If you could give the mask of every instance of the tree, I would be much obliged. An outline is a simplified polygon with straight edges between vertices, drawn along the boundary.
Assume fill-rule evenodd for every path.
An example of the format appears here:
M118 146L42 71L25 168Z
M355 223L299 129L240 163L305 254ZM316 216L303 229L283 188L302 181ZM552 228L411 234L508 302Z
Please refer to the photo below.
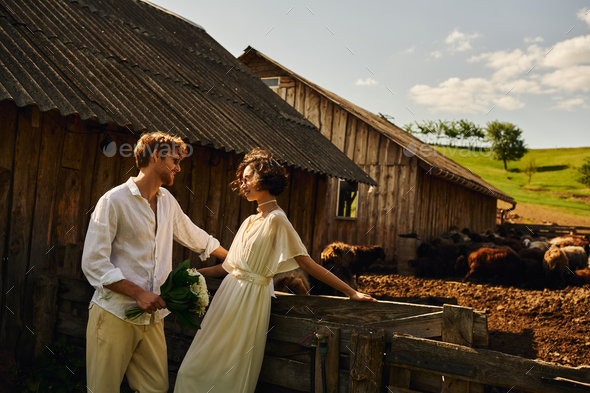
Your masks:
M518 127L513 124L506 122L492 121L494 122L488 122L486 129L488 141L492 143L493 158L503 161L505 170L507 170L507 161L516 161L523 157L524 155L528 151L521 136L522 132Z
M528 184L530 187L530 183L533 175L538 172L538 168L536 164L536 160L532 157L526 164L523 171L528 177Z
M458 131L458 136L463 142L464 140L468 141L469 147L474 147L472 146L478 145L478 142L484 140L485 134L481 128L477 125L465 119L461 119L456 123L457 133Z
M455 145L454 144L453 141L459 138L459 130L457 127L457 123L454 121L446 121L444 122L439 120L439 123L443 124L443 129L445 137L448 139L448 142L451 147Z
M576 181L577 181L589 187L590 187L590 157L586 157L584 161L581 166L577 169L578 175L576 179Z
M409 123L405 125L401 128L403 129L407 132L413 135L418 134L419 134L419 132L418 130L414 128L414 124L413 123Z

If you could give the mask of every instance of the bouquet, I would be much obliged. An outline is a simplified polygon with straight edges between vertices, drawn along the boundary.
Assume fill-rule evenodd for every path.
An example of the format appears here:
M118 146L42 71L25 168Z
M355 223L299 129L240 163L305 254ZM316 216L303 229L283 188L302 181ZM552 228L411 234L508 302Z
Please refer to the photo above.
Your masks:
M209 303L209 296L206 285L205 279L195 268L189 268L190 264L189 260L186 260L173 271L169 275L167 279L160 288L160 296L166 303L167 309L177 316L181 323L190 328L196 330L200 329L200 325L197 317L203 315ZM125 311L127 319L134 320L138 318L146 312L137 307Z

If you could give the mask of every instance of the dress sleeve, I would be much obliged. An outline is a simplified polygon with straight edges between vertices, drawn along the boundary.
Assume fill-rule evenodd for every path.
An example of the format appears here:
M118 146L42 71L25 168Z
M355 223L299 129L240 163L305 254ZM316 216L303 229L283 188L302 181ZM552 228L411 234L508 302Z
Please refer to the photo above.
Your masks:
M277 268L276 273L286 272L300 267L294 258L298 256L309 256L306 248L295 229L293 227L289 220L284 215L276 214L273 218L272 226L275 231L275 235L273 245L276 251L278 267Z

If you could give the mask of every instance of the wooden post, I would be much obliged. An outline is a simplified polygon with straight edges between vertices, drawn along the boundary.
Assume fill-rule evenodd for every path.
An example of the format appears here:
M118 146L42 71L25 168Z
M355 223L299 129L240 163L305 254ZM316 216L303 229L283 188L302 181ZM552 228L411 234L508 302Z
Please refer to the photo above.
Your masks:
M442 341L470 347L473 345L473 310L467 307L463 307L445 304L443 308L442 337ZM443 387L442 392L447 393L470 393L470 381L461 380L443 375ZM482 389L483 393L483 385L480 384Z
M397 388L398 391L402 389L406 389L406 390L410 388L411 376L411 370L409 369L396 366L390 366L390 373L389 390L393 391Z
M327 393L338 393L339 381L339 352L340 330L337 328L329 328L325 326L316 326L315 331L328 337L328 351L325 358L326 378ZM322 392L321 357L319 351L319 343L315 352L316 359L315 366L315 392Z
M351 331L351 355L350 362L351 368L350 372L351 378L351 382L350 393L379 393L381 385L383 362L384 350L385 342L383 329L378 329L358 328Z
M43 350L53 341L53 332L56 321L57 311L57 302L58 280L56 276L39 275L36 279L35 300L34 312L35 340L34 356L37 357L41 355Z
M473 311L471 308L445 304L443 307L443 314L442 341L471 347L473 343Z

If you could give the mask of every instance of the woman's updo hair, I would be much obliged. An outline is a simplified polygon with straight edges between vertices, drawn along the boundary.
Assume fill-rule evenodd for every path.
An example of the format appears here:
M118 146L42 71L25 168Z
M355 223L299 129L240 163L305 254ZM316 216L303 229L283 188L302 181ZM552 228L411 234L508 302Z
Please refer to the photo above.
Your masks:
M286 169L273 158L271 152L264 148L255 148L245 156L238 166L236 173L236 178L230 185L233 191L237 191L239 195L244 196L241 187L244 172L247 167L251 166L253 173L252 183L257 184L258 190L268 190L271 195L279 196L284 191L287 185L287 179L288 175Z

